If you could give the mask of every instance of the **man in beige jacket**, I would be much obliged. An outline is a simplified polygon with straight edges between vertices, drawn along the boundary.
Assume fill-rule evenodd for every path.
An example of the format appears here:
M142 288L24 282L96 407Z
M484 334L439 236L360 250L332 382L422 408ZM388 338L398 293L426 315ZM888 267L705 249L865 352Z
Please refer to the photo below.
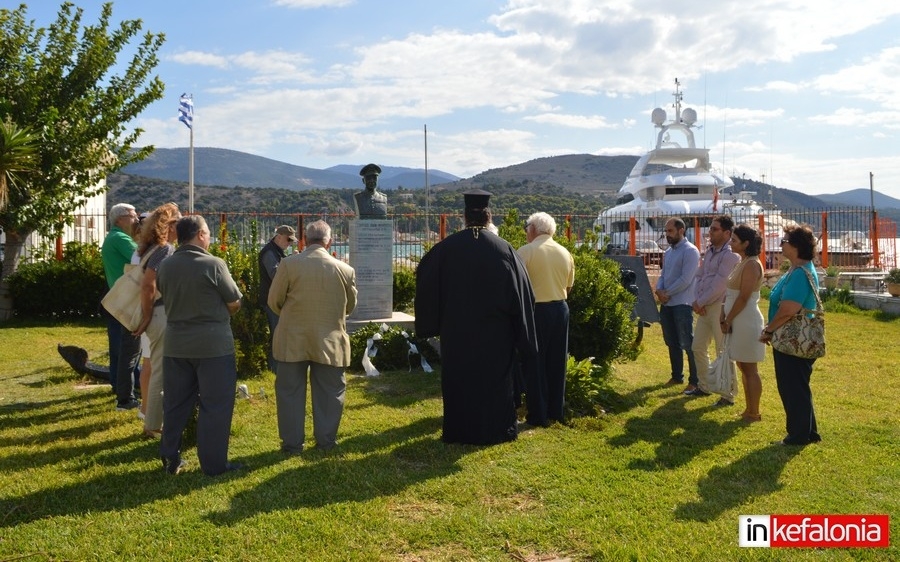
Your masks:
M308 225L305 233L306 249L301 253L284 258L278 268L269 292L268 305L280 317L274 334L273 355L277 362L275 386L278 426L282 451L288 454L297 454L303 451L305 439L305 414L307 377L308 373L312 395L313 427L317 449L330 450L335 446L337 433L343 410L346 385L344 370L350 363L350 343L346 328L346 318L354 309L358 300L354 269L330 255L331 227L324 221L319 220Z

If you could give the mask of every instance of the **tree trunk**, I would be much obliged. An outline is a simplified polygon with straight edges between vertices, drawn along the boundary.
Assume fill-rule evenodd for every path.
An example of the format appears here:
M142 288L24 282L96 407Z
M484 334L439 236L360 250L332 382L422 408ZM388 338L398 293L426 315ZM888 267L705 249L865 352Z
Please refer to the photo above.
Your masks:
M9 289L8 280L11 275L16 271L23 246L27 237L21 237L18 232L11 231L7 231L5 240L3 266L0 275L0 322L4 322L10 320L13 316L14 309L12 300Z

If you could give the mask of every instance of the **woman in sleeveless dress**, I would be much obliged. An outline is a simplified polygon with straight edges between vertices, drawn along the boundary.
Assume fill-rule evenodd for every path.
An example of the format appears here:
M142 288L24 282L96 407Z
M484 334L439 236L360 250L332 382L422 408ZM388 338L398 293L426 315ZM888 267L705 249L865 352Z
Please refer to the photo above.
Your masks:
M758 365L765 357L765 345L759 341L759 335L764 324L764 319L759 308L760 288L764 280L763 267L758 257L762 242L761 237L757 231L745 223L734 228L730 243L732 251L740 256L741 260L729 276L726 287L725 303L722 309L721 321L723 333L730 334L727 346L731 359L735 361L741 373L745 397L746 407L741 417L744 421L751 422L761 421L761 414L759 410L762 387Z

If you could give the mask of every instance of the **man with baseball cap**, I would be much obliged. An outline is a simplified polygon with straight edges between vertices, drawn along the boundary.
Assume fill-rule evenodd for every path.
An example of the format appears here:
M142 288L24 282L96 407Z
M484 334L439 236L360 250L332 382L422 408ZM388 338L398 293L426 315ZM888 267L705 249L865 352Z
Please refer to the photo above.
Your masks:
M268 366L271 371L275 372L275 361L272 355L272 336L277 325L279 316L270 309L267 303L271 284L279 264L286 255L286 249L297 241L295 229L288 225L281 225L275 229L274 235L259 253L258 258L260 277L260 282L258 302L265 311L269 327L269 335Z

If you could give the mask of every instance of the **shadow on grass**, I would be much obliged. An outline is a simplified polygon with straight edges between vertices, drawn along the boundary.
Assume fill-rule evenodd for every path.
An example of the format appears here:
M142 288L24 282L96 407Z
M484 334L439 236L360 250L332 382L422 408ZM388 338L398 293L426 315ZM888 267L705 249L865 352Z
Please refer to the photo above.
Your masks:
M216 525L233 525L262 513L322 507L331 504L366 501L376 497L393 495L413 485L430 479L441 478L460 471L458 461L465 454L480 448L472 446L446 445L436 436L442 420L436 417L417 421L382 433L356 437L341 442L338 452L323 452L315 449L304 452L298 466L281 471L277 475L253 488L235 495L228 510L209 514L207 518ZM285 457L278 452L277 457L284 463L298 463L297 457ZM348 453L357 452L378 451L358 458L348 459ZM258 456L255 460L271 462L271 453ZM379 447L393 445L387 449Z
M665 385L661 385L654 387L645 387L635 389L625 394L621 394L606 383L601 389L598 401L608 413L617 414L626 413L634 408L639 407L645 404L648 396L654 392L665 387Z
M79 420L96 416L106 409L112 410L114 406L114 399L108 393L104 392L100 394L93 393L42 401L22 401L11 404L0 406L0 427L6 430L39 426L45 426L68 421ZM0 440L0 445L18 444L14 440ZM36 441L33 437L28 438L30 443L39 442L50 442L42 437Z
M441 397L440 376L439 372L427 373L421 370L409 372L401 371L389 371L375 377L360 376L356 377L348 377L348 383L360 388L366 401L362 401L356 405L362 408L368 402L395 408L405 408L422 401ZM351 405L347 407L351 409L355 406Z
M112 401L106 394L101 395L81 395L64 399L22 403L0 408L0 424L6 434L17 429L43 428L39 433L29 433L23 437L7 436L0 438L0 449L27 447L32 451L11 453L4 451L0 458L0 471L7 472L63 463L78 463L83 457L88 464L117 464L118 447L133 443L137 434L117 440L90 441L95 434L107 431L113 426L124 422L119 419L99 418L103 412L112 408ZM34 446L40 446L40 452L34 452ZM121 462L131 462L126 458ZM149 458L155 458L155 453Z
M743 504L752 498L771 494L780 490L784 486L779 483L779 478L788 462L801 451L802 447L790 447L770 446L753 452L727 465L711 469L707 475L699 480L698 484L700 500L676 506L675 513L676 519L704 522L714 521L726 511Z
M148 470L129 470L114 474L107 470L91 479L84 478L63 486L48 488L0 500L0 528L6 528L54 517L77 517L92 513L113 512L137 507L167 498L190 494L209 485L216 485L220 480L204 476L199 472L170 477L163 473L161 463L157 460ZM151 459L159 459L158 441L147 441L146 445L125 451L117 448L133 443L134 438L124 438L96 445L102 450L92 451L90 447L77 452L85 457L70 462L69 471L78 474L96 464L136 466Z
M615 447L627 447L639 442L656 443L655 459L634 459L629 464L629 468L650 471L673 469L685 465L698 454L728 440L742 424L738 421L730 421L723 423L710 419L702 419L705 414L715 409L711 402L707 407L689 410L684 406L693 398L679 397L665 402L648 417L632 417L624 423L624 433L610 439L609 444Z

